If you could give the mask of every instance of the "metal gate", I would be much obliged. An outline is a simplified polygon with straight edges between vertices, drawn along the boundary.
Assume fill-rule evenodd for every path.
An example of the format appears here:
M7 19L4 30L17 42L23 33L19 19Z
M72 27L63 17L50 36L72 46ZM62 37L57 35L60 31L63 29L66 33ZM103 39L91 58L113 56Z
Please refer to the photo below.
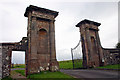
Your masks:
M71 53L72 57L73 67L74 69L81 68L82 68L82 53L81 44L81 40L80 40L76 47L72 48L71 49Z

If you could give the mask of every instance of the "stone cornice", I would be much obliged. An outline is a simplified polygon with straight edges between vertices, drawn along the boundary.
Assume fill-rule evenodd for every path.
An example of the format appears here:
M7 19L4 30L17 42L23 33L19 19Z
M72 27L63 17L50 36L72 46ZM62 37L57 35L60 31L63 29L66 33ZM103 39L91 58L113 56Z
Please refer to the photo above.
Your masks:
M92 24L96 26L100 26L102 24L97 22L96 22L85 19L86 20L83 20L76 25L76 27L79 27L83 24Z
M51 14L49 15L54 15L55 18L58 14L58 12L51 10L39 7L31 5L30 6L26 8L26 11L24 15L26 17L28 17L28 13L34 11L38 11L44 13Z

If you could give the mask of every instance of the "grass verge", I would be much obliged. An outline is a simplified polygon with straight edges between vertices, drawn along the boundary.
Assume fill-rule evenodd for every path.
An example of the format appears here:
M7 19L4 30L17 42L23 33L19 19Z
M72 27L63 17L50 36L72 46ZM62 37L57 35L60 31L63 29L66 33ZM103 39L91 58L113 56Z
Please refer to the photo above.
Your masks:
M14 80L12 78L8 76L9 77L6 77L0 80Z
M55 80L59 80L60 79L65 80L69 79L72 80L76 80L76 79L68 75L58 71L57 72L44 71L42 72L38 73L40 74L32 74L27 77L32 80L40 79L40 78L44 80L44 79L48 80L47 79Z
M120 69L120 64L117 64L113 65L109 65L100 67L96 67L96 68L101 69Z
M13 68L25 68L25 64L14 64Z
M59 71L55 72L45 71L43 71L37 74L34 74L28 75L27 79L28 78L32 80L34 80L39 79L37 80L41 79L44 80L44 79L48 80L46 79L56 80L60 79L65 80L69 79L70 80L77 80L71 76L70 76ZM24 77L25 75L25 70L14 70L17 72L23 75Z
M24 77L25 75L25 70L15 70L16 72L22 74Z

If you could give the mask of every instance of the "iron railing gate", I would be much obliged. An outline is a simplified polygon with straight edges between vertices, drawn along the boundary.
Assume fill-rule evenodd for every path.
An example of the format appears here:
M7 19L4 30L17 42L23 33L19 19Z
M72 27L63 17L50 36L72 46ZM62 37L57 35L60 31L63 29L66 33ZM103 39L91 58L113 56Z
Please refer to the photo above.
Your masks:
M74 69L81 68L82 68L82 53L81 46L81 42L80 40L76 47L72 48L71 49L71 53L72 57L73 67Z

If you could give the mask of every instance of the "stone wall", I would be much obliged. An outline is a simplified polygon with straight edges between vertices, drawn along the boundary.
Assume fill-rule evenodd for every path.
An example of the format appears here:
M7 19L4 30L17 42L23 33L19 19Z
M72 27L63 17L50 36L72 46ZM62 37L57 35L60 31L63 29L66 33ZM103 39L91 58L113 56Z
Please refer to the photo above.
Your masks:
M2 47L2 64L3 62L2 67L3 69L2 74L3 78L7 76L9 76L9 71L10 73L9 68L9 58L10 60L9 53L8 46L4 47L6 46Z
M120 64L120 49L109 49L103 48L103 52L104 58L103 59L104 65L111 65L116 64Z
M10 75L11 65L11 59L12 51L15 51L13 50L18 51L26 51L27 47L27 39L28 38L24 37L23 38L20 42L12 43L0 43L0 78L3 78ZM26 57L26 61L27 63L27 59Z
M0 44L0 80L2 77L2 44Z
M3 78L10 75L11 62L11 58L12 48L14 47L14 43L2 43L2 78Z

